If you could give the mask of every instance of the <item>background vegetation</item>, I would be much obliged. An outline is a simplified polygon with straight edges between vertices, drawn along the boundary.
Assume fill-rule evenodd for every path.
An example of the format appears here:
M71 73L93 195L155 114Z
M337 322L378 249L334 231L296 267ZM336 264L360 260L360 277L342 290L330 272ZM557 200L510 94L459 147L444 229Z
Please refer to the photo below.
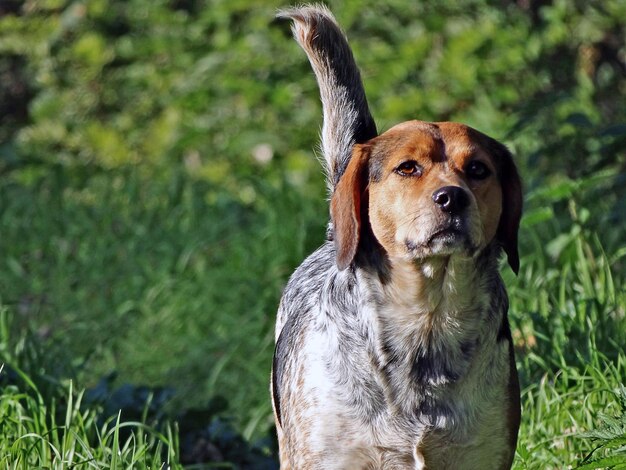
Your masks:
M0 465L4 467L145 468L186 465L276 469L268 386L275 312L281 290L293 269L323 241L327 211L322 176L315 154L321 114L315 82L304 55L290 38L288 25L272 20L280 1L217 0L0 0L0 364ZM515 468L626 468L626 394L622 387L626 370L626 223L626 3L622 0L559 0L369 1L328 2L350 38L380 130L407 119L462 121L505 142L514 152L525 182L525 212L520 235L522 266L517 278L505 267L523 391L523 421Z

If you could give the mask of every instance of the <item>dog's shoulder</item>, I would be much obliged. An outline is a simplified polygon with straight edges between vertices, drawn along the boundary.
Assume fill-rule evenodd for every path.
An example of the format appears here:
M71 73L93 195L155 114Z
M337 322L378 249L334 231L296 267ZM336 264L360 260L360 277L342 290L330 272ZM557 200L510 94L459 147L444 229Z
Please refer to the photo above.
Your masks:
M330 272L334 267L334 248L332 243L327 241L313 253L305 259L290 277L283 291L277 314L275 336L277 342L281 332L289 318L310 316L318 303L322 289Z

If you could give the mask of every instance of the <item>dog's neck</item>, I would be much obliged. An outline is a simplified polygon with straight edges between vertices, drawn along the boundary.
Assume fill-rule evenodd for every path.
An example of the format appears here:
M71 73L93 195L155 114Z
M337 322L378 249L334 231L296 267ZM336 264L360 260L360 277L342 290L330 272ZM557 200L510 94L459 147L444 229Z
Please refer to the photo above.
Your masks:
M474 259L454 256L434 257L419 261L399 259L390 261L389 282L384 286L383 290L389 302L408 309L414 310L416 314L428 314L435 315L453 305L454 310L461 311L476 308L475 295L480 288L480 275L476 268L476 263Z
M383 274L369 269L368 282L376 294L376 304L393 306L393 310L420 317L427 316L438 316L461 315L486 307L486 302L489 295L490 281L498 271L493 261L493 251L489 248L478 257L460 256L439 256L416 260L403 258L387 259Z
M484 255L472 258L459 256L435 257L425 260L390 259L384 277L366 269L361 272L369 286L367 290L372 296L365 300L368 306L368 323L372 329L373 353L382 371L389 376L390 383L400 383L408 379L425 386L445 386L463 377L467 370L478 345L478 338L482 337L485 329L494 329L490 324L492 318L494 282L499 282L496 261L493 251L489 249Z

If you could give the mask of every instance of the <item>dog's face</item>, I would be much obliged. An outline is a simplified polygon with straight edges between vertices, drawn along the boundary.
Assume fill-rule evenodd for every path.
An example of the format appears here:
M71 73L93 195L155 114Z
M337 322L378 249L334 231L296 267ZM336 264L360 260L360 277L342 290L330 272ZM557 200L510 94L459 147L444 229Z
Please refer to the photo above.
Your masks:
M517 233L521 211L521 185L510 154L505 147L494 140L464 125L453 123L430 123L411 121L399 125L364 144L355 146L352 158L333 195L331 208L338 251L337 259L339 268L345 268L354 258L363 225L362 217L367 217L374 236L390 258L419 259L448 255L472 256L481 251L496 238L503 247L515 272L518 268Z

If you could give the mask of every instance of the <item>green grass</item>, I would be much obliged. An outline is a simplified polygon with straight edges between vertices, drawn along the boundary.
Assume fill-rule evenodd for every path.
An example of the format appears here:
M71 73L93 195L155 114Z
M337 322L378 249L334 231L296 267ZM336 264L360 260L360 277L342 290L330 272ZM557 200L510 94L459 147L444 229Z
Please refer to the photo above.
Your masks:
M288 25L271 22L276 10L290 2L236 2L121 0L74 2L7 2L0 20L0 101L7 110L0 119L0 358L0 468L158 468L184 461L190 425L223 454L202 457L214 467L252 467L240 459L245 441L271 436L272 423L268 384L276 309L284 283L298 264L322 242L328 213L321 172L312 152L322 117L317 88L307 60L290 36ZM511 301L510 311L522 388L523 415L516 469L624 467L624 396L626 325L626 139L623 61L625 1L427 2L347 0L329 3L350 38L380 131L406 119L462 121L504 141L513 151L525 184L525 207L520 236L521 270L518 278L503 266ZM273 456L270 444L243 452L251 459ZM172 400L160 387L176 390ZM111 399L91 401L96 392Z
M57 191L55 181L45 181L31 193L19 185L4 185L0 191L6 204L0 222L0 260L5 264L0 275L1 299L15 317L14 328L33 327L41 337L66 356L48 375L68 374L84 385L92 385L101 377L117 370L119 382L174 386L178 390L177 400L189 406L203 406L214 394L229 397L247 437L266 432L269 425L268 375L273 347L274 315L283 284L297 263L322 240L324 227L323 201L315 207L287 189L259 186L256 207L246 206L221 194L213 204L206 201L210 185L182 178L177 182L154 182L143 187L135 174L112 179L117 188L109 188L110 178L93 178L87 186Z
M606 453L622 466L626 465L625 448L614 445L626 436L626 411L622 389L626 372L626 323L625 316L626 298L623 281L623 246L608 254L590 225L573 216L566 243L550 253L551 244L564 239L563 234L553 234L551 239L538 242L536 233L541 234L542 227L534 227L538 233L529 232L525 244L532 248L524 257L523 268L518 279L510 279L511 314L519 349L517 358L523 387L522 397L523 415L516 468L573 468L585 461L588 466L583 468L604 468L604 465L592 467L591 460ZM612 439L606 436L595 443L588 431L602 427L612 416L624 423L621 431L614 430L613 438L618 438L605 451L602 446Z
M220 195L212 201L205 199L211 187L188 178L142 186L138 175L119 174L115 191L108 187L109 178L92 178L85 184L44 180L32 188L11 181L0 186L4 206L2 214L2 331L0 358L11 368L13 380L4 380L0 400L0 456L8 468L51 466L55 468L158 468L179 463L177 426L167 419L159 424L145 413L138 418L103 411L102 406L84 403L84 390L112 371L119 373L116 383L174 386L177 393L168 410L205 406L216 394L227 398L230 405L225 414L235 416L237 429L248 439L266 435L272 423L267 382L272 351L274 314L283 284L295 266L322 240L326 208L323 202L312 203L293 188L259 184L256 202L249 206ZM518 278L503 268L511 299L510 310L522 387L523 417L515 469L594 467L596 461L626 464L623 441L626 432L624 398L618 394L626 376L626 298L623 265L626 247L608 240L605 247L589 221L576 216L581 211L570 211L566 231L545 222L522 224L522 269Z
M54 401L49 407L44 403L44 399L34 387L27 394L14 387L5 387L0 398L0 416L2 420L0 446L0 467L9 469L54 468L90 468L111 469L134 468L140 469L161 468L165 465L177 468L177 435L169 427L165 435L141 422L123 421L120 415L110 418L102 425L98 425L96 411L92 409L81 410L82 393L75 394L71 385L67 389L65 413L60 422L55 418L56 406ZM122 431L130 436L124 439L119 438Z
M93 403L84 405L85 390L75 390L72 381L56 382L53 377L45 377L52 383L47 383L43 393L31 377L15 365L19 362L29 363L27 350L38 355L43 351L29 339L22 337L13 350L9 349L7 310L3 309L0 313L0 349L3 359L11 363L11 369L6 372L4 364L0 366L0 468L13 469L54 468L136 469L179 468L178 441L177 428L167 423L159 430L148 424L148 402L140 421L125 420L120 410L115 416L104 416L102 407Z

